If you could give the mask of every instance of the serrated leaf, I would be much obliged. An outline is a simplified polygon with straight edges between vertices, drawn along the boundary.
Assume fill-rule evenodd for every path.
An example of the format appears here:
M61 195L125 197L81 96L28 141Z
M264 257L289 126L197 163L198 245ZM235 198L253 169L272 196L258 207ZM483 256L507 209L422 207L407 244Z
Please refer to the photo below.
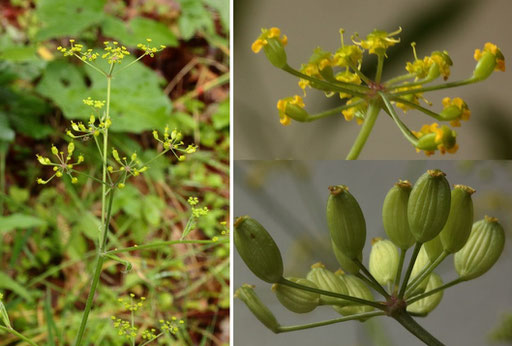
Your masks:
M154 72L140 63L136 63L127 70L113 77L111 93L111 105L112 131L137 133L163 127L169 120L172 107L169 99L163 92L160 86L161 81ZM89 119L90 109L83 104L82 100L90 96L94 99L102 100L106 99L106 78L94 70L86 66L85 71L91 82L91 87L86 86L84 76L78 67L63 61L54 61L49 64L36 90L45 96L53 100L62 110L67 119ZM123 64L127 64L133 61L133 57L125 57ZM99 61L97 66L106 68L106 62Z
M32 301L33 299L29 291L24 287L16 281L6 274L2 272L0 272L0 288L9 290L13 292L28 301Z
M7 216L0 216L0 232L7 232L16 229L24 229L34 227L40 227L46 225L46 221L34 216L23 214L18 213Z
M83 31L93 25L100 23L104 16L103 8L107 0L38 0L35 12L37 17L42 24L42 27L35 37L40 40L46 40L52 38L67 36L77 36Z
M104 35L114 38L125 45L134 47L140 43L146 43L147 38L152 38L152 46L166 45L167 46L177 46L178 42L174 33L164 24L155 20L141 17L137 17L127 22L121 20L117 18L109 16L104 21L102 24L102 28Z

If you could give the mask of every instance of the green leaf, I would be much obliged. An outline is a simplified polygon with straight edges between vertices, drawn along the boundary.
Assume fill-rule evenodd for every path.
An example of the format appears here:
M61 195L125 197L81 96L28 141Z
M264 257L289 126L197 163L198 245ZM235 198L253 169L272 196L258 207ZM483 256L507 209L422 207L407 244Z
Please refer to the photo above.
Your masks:
M212 115L212 119L214 128L218 130L229 127L230 120L230 116L229 112L230 110L229 99L227 99L217 106L219 107L218 108L216 112Z
M165 206L164 202L157 196L153 195L147 195L144 199L143 210L142 208L143 214L148 223L153 226L159 226L161 219L161 212Z
M140 63L136 63L127 70L113 77L111 95L111 105L112 131L137 133L165 126L170 120L170 114L172 107L169 99L163 92L160 86L161 79L151 70ZM89 107L84 105L82 100L90 96L94 99L105 100L107 91L105 77L87 66L84 67L91 82L90 88L86 85L84 75L78 67L63 61L54 61L49 64L36 90L43 95L53 100L62 110L66 118L88 120L91 113ZM106 62L100 60L96 66L106 69ZM133 61L133 57L126 57L122 64L127 64Z
M194 0L180 0L181 8L181 14L179 18L178 23L182 39L187 40L191 39L197 31L205 31L208 33L214 33L215 31L214 24L210 13L203 5L200 1Z
M23 298L27 301L32 301L33 299L31 295L27 289L21 285L16 281L6 274L2 272L0 272L0 288L9 290Z
M126 184L126 187L117 191L113 202L112 209L112 214L114 214L121 210L131 217L136 219L140 219L141 215L142 201L140 192L136 188L131 185Z
M203 0L205 4L218 11L222 25L225 31L228 32L229 30L229 25L230 21L229 16L229 7L230 5L228 0Z
M37 17L42 24L42 27L35 37L40 40L46 40L52 38L67 36L78 36L81 32L90 27L101 22L104 16L103 10L106 0L38 0L35 13Z
M127 22L125 22L117 18L109 16L103 21L102 28L104 35L114 38L125 45L134 47L140 43L146 43L146 38L151 38L152 42L151 45L157 47L160 45L173 46L177 46L178 41L174 33L164 24L155 20L141 17L137 17Z
M7 216L0 216L0 232L7 232L16 229L24 229L34 227L40 227L46 225L46 221L36 217L29 215L18 213Z
M10 61L18 62L34 60L38 60L38 57L36 55L36 48L32 46L16 46L3 49L0 53L0 59Z
M78 218L78 223L77 227L83 234L85 236L91 240L95 241L99 238L101 222L95 215L90 212L87 212Z

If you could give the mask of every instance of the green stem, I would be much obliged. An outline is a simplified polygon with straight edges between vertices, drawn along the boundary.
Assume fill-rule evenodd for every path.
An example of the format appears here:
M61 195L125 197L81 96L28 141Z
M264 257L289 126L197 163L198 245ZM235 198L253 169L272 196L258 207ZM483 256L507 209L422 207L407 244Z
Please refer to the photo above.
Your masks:
M382 54L378 54L378 62L376 74L375 81L378 85L380 83L382 75L383 69L384 55Z
M151 249L178 244L216 244L229 243L229 238L224 239L220 239L216 241L210 240L183 240L163 241L155 242L142 245L129 247L121 249L116 249L105 252L108 254L114 254L134 251Z
M407 250L408 249L399 249L401 250L400 254L399 263L395 279L393 291L397 289L399 289L398 288L400 284L401 275L405 258L405 257Z
M92 305L97 286L98 286L103 264L105 260L105 258L102 253L98 253L96 266L91 286L82 318L78 333L74 345L79 346L81 345L86 326L89 313L92 307Z
M413 82L400 85L394 86L388 89L388 91L395 91L402 88L410 88L425 84L426 84L434 80L434 78L426 78Z
M409 305L417 301L425 298L440 291L448 288L465 281L463 278L458 278L446 284L419 295L413 297L407 300L407 304Z
M374 288L381 294L386 298L390 298L390 296L382 286L374 277L359 259L355 258L357 259L353 259L353 263L354 262L358 265L360 269L368 278L374 284Z
M348 93L354 95L362 97L366 96L367 87L341 82L336 83L344 86L342 87L336 85L326 81L317 79L304 74L294 69L288 65L282 68L285 71L300 78L310 81L318 85L326 88L327 90L332 91Z
M352 146L349 153L346 158L348 160L353 160L357 159L365 144L370 134L375 123L380 110L380 106L375 101L371 101L369 105L366 116L358 136Z
M354 320L365 320L373 317L380 316L384 315L386 313L378 311L371 312L361 313L344 317L329 320L325 321L305 324L301 325L289 326L280 326L276 329L275 333L282 333L308 329L323 326L329 325L342 322Z
M69 170L74 173L86 176L86 177L95 181L101 184L103 184L107 186L110 186L110 184L108 184L105 182L88 174L81 171L76 170L74 169Z
M408 282L417 257L422 245L422 243L417 242L415 245L412 256L411 257L408 268L404 277L404 281L402 283L399 293L398 298L403 298L407 285Z
M449 253L444 250L443 251L438 257L437 257L435 261L425 268L418 274L407 288L406 291L406 296L413 292L432 272L449 254Z
M31 340L15 330L14 329L2 326L0 326L0 330L11 334L16 336L29 344L35 346L37 346L37 344Z
M113 202L115 191L113 188L109 193L108 207L107 210L106 221L104 225L102 235L101 234L100 252L103 253L106 251L106 243L108 238L108 234L111 216L111 214Z
M415 146L417 145L418 141L417 137L413 134L409 128L400 120L394 108L387 97L384 93L379 92L379 94L384 102L387 109L388 109L389 113L397 125L404 136L409 142Z
M412 74L407 74L399 76L396 77L389 80L384 83L385 86L390 86L396 83L404 81L416 77L416 75L411 73Z
M349 66L359 77L362 80L368 85L370 85L372 82L369 78L360 71L358 67L353 64L347 59L347 62Z
M341 111L354 107L364 102L364 100L361 100L351 104L347 104L319 113L311 115L304 121L306 122L310 122L334 115L339 115Z
M85 60L82 60L82 58L76 54L72 54L81 61L86 64L90 67L97 71L101 74L105 76L107 76L107 74L102 70Z
M426 330L413 319L407 312L404 311L400 313L393 316L392 317L397 321L411 333L427 345L432 346L444 346L444 344L437 339Z
M107 181L107 162L108 140L108 127L105 127L103 138L103 151L102 160L103 158L102 167L102 181L106 183ZM106 106L105 123L109 118L110 105L111 87L111 82L112 76L109 74L107 77L107 95ZM105 219L106 203L105 205L106 197L106 186L105 183L102 187L102 200L101 221L103 226L105 223ZM112 71L112 64L111 69Z
M346 295L314 288L309 286L301 285L283 278L281 278L278 283L303 290L311 292L317 293L328 296L342 299L357 303L359 304L371 306L381 310L385 310L385 306L376 302L363 299Z
M401 103L405 104L422 112L430 116L439 121L445 121L447 120L441 118L439 114L432 111L417 104L404 99L399 97L393 97L395 96L389 98L392 100Z
M437 85L429 87L415 89L394 93L391 95L395 96L399 96L426 92L456 87L471 84L480 81L479 79L471 78L469 78L469 79Z

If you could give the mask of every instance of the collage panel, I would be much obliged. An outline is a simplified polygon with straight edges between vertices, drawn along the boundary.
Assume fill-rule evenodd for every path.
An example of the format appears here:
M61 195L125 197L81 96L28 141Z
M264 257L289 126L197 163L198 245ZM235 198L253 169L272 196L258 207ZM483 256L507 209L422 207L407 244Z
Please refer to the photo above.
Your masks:
M400 0L384 1L323 1L317 2L289 0L279 1L264 0L260 1L237 1L234 6L235 97L234 102L234 159L277 159L427 159L512 159L509 135L512 126L507 109L512 107L506 69L506 53L511 51L512 43L509 37L508 14L512 9L512 4L508 0L486 1L479 0L419 1Z
M134 345L222 346L230 343L230 0L1 0L0 5L0 345L94 345L109 346Z
M511 266L510 247L510 225L512 163L502 161L280 161L239 160L235 162L234 213L239 216L234 226L234 345L253 345L483 345L508 341L512 301L510 270ZM406 309L417 323L413 328L397 314L399 306L386 303L385 295L398 296L407 280L412 286L416 279L416 289L408 285L403 296L411 303ZM410 263L415 248L419 249L414 266ZM346 303L351 297L362 298L364 302ZM363 265L355 266L351 256ZM406 253L400 266L400 253ZM327 296L330 291L342 296ZM439 294L438 287L447 288Z

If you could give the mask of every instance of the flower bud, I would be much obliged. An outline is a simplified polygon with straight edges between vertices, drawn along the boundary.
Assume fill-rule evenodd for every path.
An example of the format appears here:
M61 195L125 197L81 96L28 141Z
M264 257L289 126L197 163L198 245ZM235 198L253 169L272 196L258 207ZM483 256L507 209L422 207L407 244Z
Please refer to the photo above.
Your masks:
M501 51L497 47L497 46L491 43L486 43L482 52L480 49L475 50L474 58L478 61L473 73L473 78L480 80L486 79L491 75L494 70L498 70L505 71L505 66L504 57Z
M357 277L353 275L344 274L342 270L338 270L335 274L344 282L348 290L348 293L350 296L372 301L375 299L371 291L363 281ZM343 307L337 306L332 306L336 311L342 315L346 316L360 313L372 311L373 307L366 305L351 305Z
M407 306L407 310L408 312L420 315L426 315L435 309L440 302L443 296L443 292L442 290L429 296L419 300ZM432 273L429 278L425 290L427 292L442 286L443 283L441 278L437 273Z
M384 286L391 282L394 280L398 269L399 261L399 254L395 245L389 240L384 240L380 238L374 238L372 241L372 247L369 260L369 268L370 272L380 284Z
M443 252L443 248L440 237L439 235L433 239L429 241L424 243L423 246L424 247L430 262L434 262L441 254Z
M331 243L334 254L341 268L346 272L351 274L355 274L359 272L360 268L359 267L353 260L349 258L340 251L336 246L332 240L331 239ZM362 262L362 251L358 257L357 255L357 259L361 262Z
M366 226L364 217L360 207L355 198L351 195L346 186L343 185L329 186L330 193L327 204L327 222L331 238L338 249L351 259L357 258L361 253L364 246L366 235Z
M281 279L283 274L283 264L280 250L270 235L261 224L248 216L241 216L235 222L234 242L239 254L245 263L254 274L260 279L269 283L274 283Z
M450 253L454 253L460 250L466 242L471 232L473 220L473 204L471 195L476 191L470 187L462 185L455 185L451 193L451 205L448 219L440 234L440 238L444 250Z
M470 280L479 277L488 271L498 259L501 254L504 247L505 237L504 230L496 218L486 216L483 220L478 221L474 223L469 237L466 243L461 250L456 253L454 257L455 268L461 279L466 280Z
M272 287L272 288L281 304L289 310L296 313L305 313L313 311L320 303L320 294L276 283ZM314 288L318 288L315 283L306 279L289 277L287 280L306 286Z
M422 246L415 261L408 284L410 284L431 262L427 253L424 246ZM428 283L428 277L427 277L418 285L415 291L423 291Z
M326 269L322 263L317 263L313 265L312 264L310 272L307 275L307 279L313 282L319 289L331 292L336 293L347 295L348 291L347 287L341 279L332 272ZM321 295L320 300L321 304L326 305L339 305L344 303L345 301L339 298L329 296Z
M253 286L245 284L243 286L237 289L235 293L235 297L243 301L260 322L261 322L268 328L274 332L278 332L279 324L273 314L261 301L254 291Z
M387 235L393 243L403 250L407 249L415 243L415 239L410 231L407 216L407 209L409 197L411 190L411 182L399 180L389 191L385 198L383 205L382 212L383 225Z
M443 171L437 170L429 170L419 178L412 189L408 203L408 218L410 229L417 242L424 243L436 237L442 229L448 217L450 206L450 200L451 196L449 184L445 177Z
M263 47L265 54L268 59L274 66L278 68L282 68L286 66L287 62L287 57L286 52L283 45L281 41L275 38L268 39L268 44Z

